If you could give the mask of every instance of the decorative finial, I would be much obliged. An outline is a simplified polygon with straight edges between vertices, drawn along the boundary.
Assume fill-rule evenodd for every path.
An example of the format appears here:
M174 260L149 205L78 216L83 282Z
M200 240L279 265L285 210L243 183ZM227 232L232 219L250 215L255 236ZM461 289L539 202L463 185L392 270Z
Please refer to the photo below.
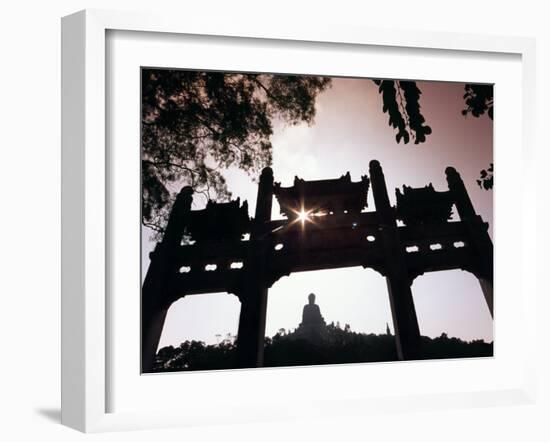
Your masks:
M378 160L371 160L369 164L369 167L372 168L376 168L380 169L381 167L381 166Z
M450 167L450 166L445 169L445 174L448 176L452 175L456 176L459 175L457 171L454 167Z
M179 193L179 195L185 196L189 196L193 194L193 188L190 186L183 186Z
M268 176L273 177L273 171L271 167L266 167L262 169L261 176Z
M192 201L192 197L194 192L192 187L190 186L184 186L177 195L176 200L181 202L186 200L189 205Z

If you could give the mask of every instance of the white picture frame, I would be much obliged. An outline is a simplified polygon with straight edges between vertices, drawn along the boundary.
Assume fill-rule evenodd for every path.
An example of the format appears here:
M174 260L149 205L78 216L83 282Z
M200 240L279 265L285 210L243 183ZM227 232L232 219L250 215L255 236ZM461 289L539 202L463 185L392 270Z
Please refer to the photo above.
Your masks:
M522 173L527 177L534 156L535 44L533 39L406 31L397 33L367 28L353 28L321 24L300 28L289 25L246 22L218 22L199 17L182 25L178 19L169 15L156 16L149 14L86 10L63 18L62 25L62 357L62 424L87 432L207 424L211 421L198 407L196 413L157 411L109 412L108 397L111 386L108 374L110 362L108 328L111 314L106 291L108 285L109 203L107 133L106 34L111 31L136 31L169 34L264 39L276 41L326 43L344 45L366 45L384 48L397 47L405 50L417 48L445 51L470 51L482 57L484 53L511 54L521 57L522 88L521 143ZM330 401L339 400L341 414L358 415L381 409L388 412L407 410L532 403L536 394L534 348L527 348L524 354L522 383L504 388L450 393L443 390L424 395L414 395L344 398L330 397L308 410L267 408L259 410L244 399L237 405L242 414L227 412L218 416L217 422L240 422L282 419L287 417L326 416L333 414ZM523 264L521 281L523 317L526 335L534 334L536 319L535 269ZM536 203L536 192L521 191L522 202L521 259L526 264L530 244L535 241L535 229L529 229Z

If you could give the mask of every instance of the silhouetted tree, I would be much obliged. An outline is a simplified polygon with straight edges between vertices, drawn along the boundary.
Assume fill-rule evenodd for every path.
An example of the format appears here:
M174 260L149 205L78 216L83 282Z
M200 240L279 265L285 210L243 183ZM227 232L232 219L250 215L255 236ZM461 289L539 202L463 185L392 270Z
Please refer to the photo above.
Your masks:
M396 139L398 144L402 139L405 145L411 140L416 144L425 142L427 135L431 134L432 130L429 126L425 125L425 120L420 111L420 105L419 100L421 93L414 81L373 80L379 87L379 93L382 94L383 102L383 112L389 114L389 124L397 130Z
M480 117L486 113L489 118L493 120L493 85L484 85L466 84L464 98L467 107L461 112L465 116L470 114L476 117ZM477 180L478 185L483 189L488 190L493 188L493 162L487 169L483 169L480 173L480 179Z
M425 124L425 119L421 113L420 98L421 92L414 81L373 80L379 86L379 92L382 96L383 106L383 112L389 114L389 123L396 131L396 140L398 144L402 139L405 145L412 140L416 145L426 141L426 137L432 133L431 128ZM463 96L466 106L461 112L464 117L471 115L477 118L486 114L492 121L493 117L493 86L480 84L465 84L465 92ZM493 189L493 163L487 169L483 169L477 182L480 187L486 190Z
M488 190L493 188L493 163L491 163L487 169L484 169L480 171L480 178L476 180L478 185L482 188Z
M141 115L142 179L142 223L157 231L162 232L175 192L184 184L191 185L196 192L221 201L231 197L221 170L233 165L254 176L272 161L272 148L270 139L273 119L278 118L291 125L303 122L312 123L315 115L315 97L329 86L330 78L310 76L287 76L283 75L207 72L161 69L142 69L142 111Z
M353 332L348 326L344 329L331 324L327 326L327 336L325 340L313 342L300 337L293 333L282 334L278 333L271 338L265 337L264 356L264 365L272 367L366 362L397 361L397 354L394 336L386 334L367 334ZM176 348L170 346L159 349L153 370L157 372L192 370L226 369L235 367L236 347L233 342L214 345L206 345L202 342L194 341L186 341ZM431 338L423 336L421 340L421 359L465 358L470 357L489 357L493 355L493 344L478 340L468 342L455 338L449 338L445 332L439 337Z
M383 106L383 112L389 114L389 125L396 129L396 140L399 144L402 139L405 145L413 140L415 144L426 142L426 136L432 133L431 128L425 124L425 119L421 113L420 98L421 92L415 81L373 80L379 86L379 92L382 96ZM493 120L493 85L487 85L465 84L465 92L463 97L465 101L466 108L460 112L465 116L471 115L477 118L487 113L489 118Z
M462 111L462 115L466 116L470 114L477 118L486 113L491 120L493 119L493 85L467 84L465 86L465 93L463 97L467 107Z

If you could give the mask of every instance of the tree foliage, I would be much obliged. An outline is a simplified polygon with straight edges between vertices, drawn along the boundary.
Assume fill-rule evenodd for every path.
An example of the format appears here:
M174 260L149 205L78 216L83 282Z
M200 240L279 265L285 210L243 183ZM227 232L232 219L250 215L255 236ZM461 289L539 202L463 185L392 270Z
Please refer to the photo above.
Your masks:
M487 85L465 84L465 93L463 97L465 101L466 108L462 110L462 115L466 116L471 115L477 118L485 114L493 121L493 85ZM480 177L477 181L480 188L488 190L493 188L493 163L491 163L487 169L481 170Z
M330 85L330 79L321 77L261 74L208 72L162 69L142 69L141 147L142 151L142 224L161 232L176 191L184 184L191 185L196 193L221 201L229 199L230 195L222 170L234 165L255 178L262 168L272 163L272 148L270 137L273 132L273 122L276 118L289 124L304 122L310 124L314 121L316 96Z
M480 188L482 188L486 190L492 189L493 187L493 163L490 163L489 167L480 171L480 177L476 181Z
M412 139L416 145L426 141L426 136L432 133L431 128L425 124L425 119L420 110L420 98L421 92L414 81L373 80L378 86L383 99L383 112L389 114L389 124L397 131L396 138L398 144L402 139L405 145Z
M493 119L493 85L471 84L465 84L465 93L463 97L465 101L466 108L462 110L462 115L466 116L470 114L475 117L480 117L486 113L491 120Z
M405 145L412 139L416 145L426 141L426 137L432 133L431 127L425 124L425 119L421 113L420 98L421 92L414 81L373 80L379 86L379 92L382 96L383 106L382 111L389 114L389 123L396 131L396 140L398 144L402 139ZM493 117L493 86L489 85L465 83L463 98L466 106L460 113L465 117L469 115L478 118L486 114L492 121ZM487 169L483 169L477 182L482 189L488 190L493 188L493 163Z
M327 339L319 343L296 338L294 333L280 333L270 338L265 338L264 355L264 366L271 367L349 363L392 361L398 360L394 336L387 334L382 335L358 333L332 325L327 326ZM157 353L153 371L158 372L224 369L236 368L236 345L231 342L225 342L215 345L208 345L199 341L186 341L178 347L169 346L161 349ZM493 344L478 340L468 342L443 334L436 338L421 337L421 355L418 359L432 359L482 357L493 357Z

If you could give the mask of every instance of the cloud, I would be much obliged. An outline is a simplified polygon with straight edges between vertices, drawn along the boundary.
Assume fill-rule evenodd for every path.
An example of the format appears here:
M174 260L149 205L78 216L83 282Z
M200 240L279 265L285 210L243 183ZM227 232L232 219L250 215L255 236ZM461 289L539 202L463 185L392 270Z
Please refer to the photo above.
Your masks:
M276 180L284 183L284 185L290 185L296 175L306 179L311 179L319 174L320 170L317 158L315 154L314 139L314 130L306 124L302 124L294 126L279 126L275 127L275 131L272 141L274 149L273 168L276 175Z

